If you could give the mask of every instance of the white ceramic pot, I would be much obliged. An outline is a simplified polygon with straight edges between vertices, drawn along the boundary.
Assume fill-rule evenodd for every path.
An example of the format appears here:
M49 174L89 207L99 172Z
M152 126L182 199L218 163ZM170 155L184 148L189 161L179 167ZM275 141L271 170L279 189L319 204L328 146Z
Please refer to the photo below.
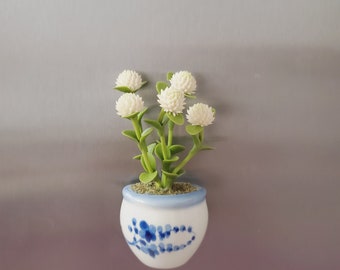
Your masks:
M122 192L123 198L120 215L120 221L123 234L129 246L138 259L146 265L150 267L163 269L179 267L187 262L192 256L198 248L202 241L205 234L208 222L208 210L206 202L206 190L202 187L196 185L197 191L185 194L173 195L155 195L139 194L133 191L130 185L124 187Z

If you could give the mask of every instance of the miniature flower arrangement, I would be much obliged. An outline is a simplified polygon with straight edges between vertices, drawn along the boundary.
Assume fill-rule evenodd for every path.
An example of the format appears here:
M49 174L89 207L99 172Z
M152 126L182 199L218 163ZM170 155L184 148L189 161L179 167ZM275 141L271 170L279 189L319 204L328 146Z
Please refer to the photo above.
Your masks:
M208 150L213 148L204 144L204 131L205 127L212 124L215 118L215 109L203 103L197 103L191 106L184 112L187 98L194 99L197 86L196 80L192 74L188 71L172 72L167 73L167 82L162 81L156 82L157 100L158 104L157 108L159 111L156 119L145 118L146 113L152 108L145 107L143 99L137 92L148 83L142 80L141 75L134 71L130 70L125 70L117 77L115 89L124 92L116 102L116 110L118 115L131 121L133 126L133 130L124 130L122 134L136 142L141 153L133 158L139 160L142 166L144 171L140 173L139 178L140 182L144 184L150 184L159 191L171 192L178 177L184 174L184 167L197 153L203 150ZM175 126L182 126L185 122L185 117L188 123L185 128L186 132L192 139L192 147L181 159L178 154L186 150L184 144L173 144ZM147 142L153 132L157 134L157 139L151 142Z
M206 189L197 185L176 181L184 172L185 166L199 151L213 149L204 143L204 128L213 123L215 116L215 109L203 103L197 103L191 106L185 111L185 106L189 99L194 99L197 86L194 76L190 72L184 71L167 74L167 82L162 81L156 82L157 100L157 106L146 107L141 96L135 93L147 84L137 72L130 70L125 70L117 77L115 89L124 92L116 102L116 108L118 115L132 122L133 130L123 130L122 134L135 142L141 153L133 158L139 160L143 169L139 176L140 183L126 185L122 191L123 199L120 214L120 222L123 234L128 245L140 261L153 268L174 268L182 265L188 261L199 247L204 237L208 223L208 210L206 200ZM192 140L191 149L187 150L184 145L176 143L174 132L186 123L185 132ZM148 115L154 115L151 119Z

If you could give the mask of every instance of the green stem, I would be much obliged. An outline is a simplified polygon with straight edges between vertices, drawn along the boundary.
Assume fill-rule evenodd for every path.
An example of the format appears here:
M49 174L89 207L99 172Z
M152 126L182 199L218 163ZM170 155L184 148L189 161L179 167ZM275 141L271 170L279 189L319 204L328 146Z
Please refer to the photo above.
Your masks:
M169 157L166 142L164 129L164 125L163 120L165 115L165 111L162 109L159 115L158 120L162 127L162 129L160 130L158 130L158 132L160 139L162 150L163 155L164 159L169 159Z
M165 113L165 112L162 108L161 110L158 118L158 122L162 125L163 120Z
M167 117L164 121L165 113L165 111L162 109L160 113L158 118L158 122L160 123L162 128L159 131L158 129L158 133L160 140L163 157L164 160L169 160L170 156L168 148L169 143L172 144L172 136L173 124ZM173 180L168 176L166 174L162 173L161 177L161 181L160 183L162 188L167 189L171 189ZM170 167L169 163L162 162L162 170L167 171L169 171ZM167 123L169 123L168 126L168 143L166 140L165 131L164 129Z
M173 135L174 123L171 121L169 121L168 128L168 141L167 145L170 146L172 145L173 139Z
M160 136L161 145L162 149L163 156L165 160L169 159L167 146L166 144L166 140L164 134L164 132L163 132L159 134Z
M136 135L138 140L140 140L141 135L142 131L142 128L138 120L139 119L134 118L132 119L131 119Z
M187 155L182 161L173 171L173 173L177 174L181 169L183 169L186 164L199 152L203 143L204 137L204 130L203 130L197 135L192 136L194 144L192 148Z
M204 129L199 133L199 137L201 144L203 144L204 138Z
M194 145L187 155L177 167L176 165L176 167L173 171L173 173L177 174L181 169L183 169L186 164L199 152L199 148L195 145Z
M134 129L135 130L138 141L139 141L138 146L140 150L148 172L153 172L153 170L150 162L148 158L147 151L147 146L144 139L144 141L142 141L140 140L142 131L142 128L137 118L133 118L132 121Z
M173 183L172 179L163 173L162 172L161 183L162 188L167 189L171 189L172 185L172 181Z

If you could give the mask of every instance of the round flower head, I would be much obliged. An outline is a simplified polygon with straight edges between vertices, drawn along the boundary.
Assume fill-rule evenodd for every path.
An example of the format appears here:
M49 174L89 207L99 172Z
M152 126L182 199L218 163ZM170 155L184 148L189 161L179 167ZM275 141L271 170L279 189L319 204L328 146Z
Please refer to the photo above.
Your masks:
M196 81L195 79L190 72L186 71L182 71L174 73L170 80L171 86L172 86L177 89L181 90L186 94L194 94L194 93L196 90Z
M132 114L143 111L144 107L144 103L142 99L139 95L132 93L124 93L116 102L116 106L117 114L122 117L126 117Z
M185 102L184 92L181 90L172 87L168 87L163 90L157 95L158 99L158 101L161 107L165 112L169 112L175 115L182 112L184 108Z
M124 70L123 72L119 74L117 79L116 82L116 87L127 87L133 91L135 91L139 89L143 84L141 76L136 72L131 70Z
M214 113L215 115L213 108L208 106L208 105L200 103L197 103L190 107L187 111L187 115L186 115L188 122L192 124L193 125L206 126L211 125L215 118Z

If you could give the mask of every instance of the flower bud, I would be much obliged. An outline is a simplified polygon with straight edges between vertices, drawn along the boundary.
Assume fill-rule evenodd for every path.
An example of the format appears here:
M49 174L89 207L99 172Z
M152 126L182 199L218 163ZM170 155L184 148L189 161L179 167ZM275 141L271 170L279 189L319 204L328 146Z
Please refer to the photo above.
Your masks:
M214 121L215 117L214 109L205 104L199 103L197 103L190 107L187 111L187 115L186 115L188 122L192 124L193 125L198 125L203 127L206 126L210 125Z
M171 87L167 87L166 89L162 90L160 94L157 95L158 99L158 101L161 107L165 112L169 112L175 115L182 112L184 108L185 102L184 92L181 90Z
M122 117L126 117L132 114L143 111L144 109L144 103L142 99L139 95L132 93L124 93L116 102L116 106L117 114Z
M116 87L128 87L130 90L135 91L139 89L143 84L141 76L136 72L131 70L124 70L123 72L119 74L117 79L116 82Z
M183 91L185 93L183 94L193 95L196 90L196 81L194 77L190 72L186 71L182 71L174 73L170 81L172 87Z

